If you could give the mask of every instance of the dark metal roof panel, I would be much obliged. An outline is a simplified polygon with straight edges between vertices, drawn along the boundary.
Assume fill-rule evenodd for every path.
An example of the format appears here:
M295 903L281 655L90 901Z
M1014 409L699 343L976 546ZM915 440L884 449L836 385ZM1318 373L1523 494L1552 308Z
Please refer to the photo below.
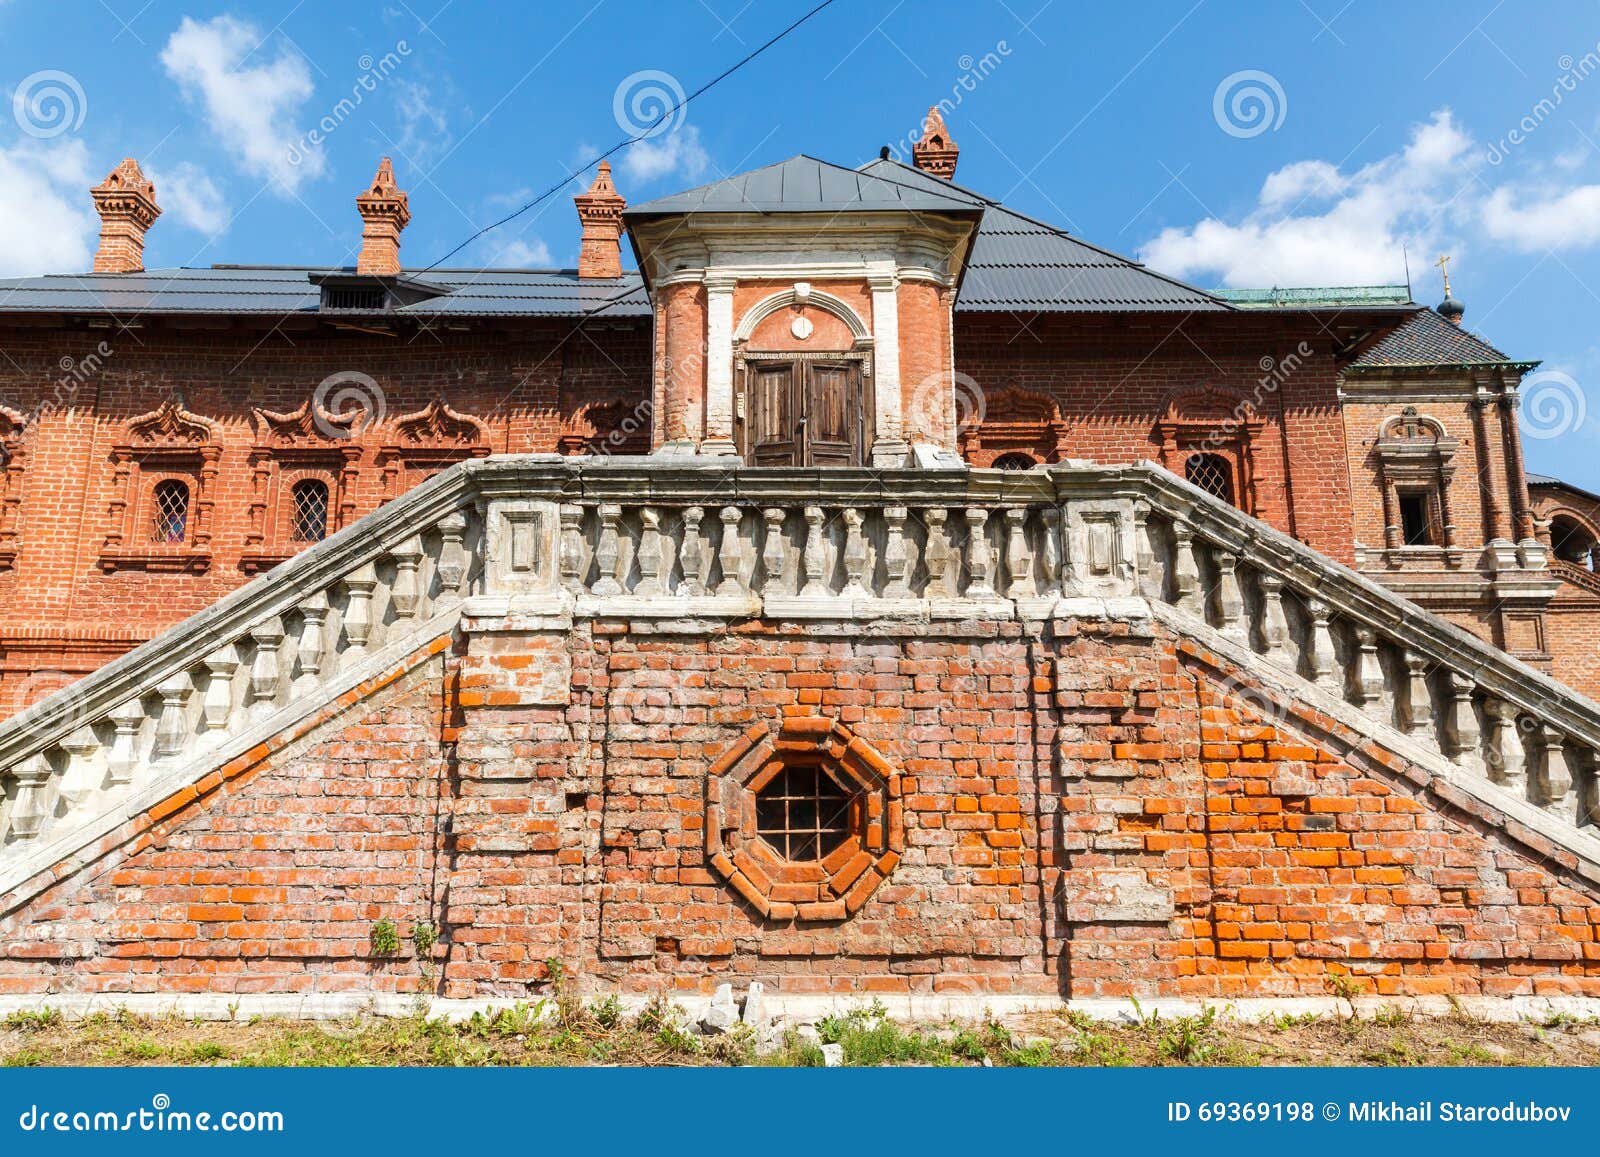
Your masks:
M775 164L741 173L689 190L629 207L623 215L627 219L695 212L813 212L818 213L894 211L971 213L983 209L980 201L936 187L923 187L880 179L862 171L838 166L802 154Z
M1356 371L1414 367L1485 365L1525 366L1535 364L1514 362L1506 355L1476 335L1449 321L1432 309L1421 309L1353 361L1349 368Z

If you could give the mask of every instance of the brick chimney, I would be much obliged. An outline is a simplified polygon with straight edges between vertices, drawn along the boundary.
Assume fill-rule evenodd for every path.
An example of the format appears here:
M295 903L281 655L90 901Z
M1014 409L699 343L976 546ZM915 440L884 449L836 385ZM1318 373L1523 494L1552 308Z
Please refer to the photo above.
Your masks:
M363 221L362 247L357 262L357 274L394 276L400 272L400 234L410 220L408 195L397 188L390 158L386 156L382 160L368 189L355 199Z
M622 214L627 202L618 193L612 181L610 162L601 161L595 180L587 192L574 198L582 228L578 273L580 278L616 278L621 276L620 236L622 229Z
M90 190L101 224L100 243L92 265L95 273L134 273L143 271L143 251L145 234L162 211L156 202L154 184L146 179L135 159L127 157L102 182Z
M911 150L915 167L932 175L948 180L953 178L960 150L951 138L938 107L932 106L923 124L921 137Z

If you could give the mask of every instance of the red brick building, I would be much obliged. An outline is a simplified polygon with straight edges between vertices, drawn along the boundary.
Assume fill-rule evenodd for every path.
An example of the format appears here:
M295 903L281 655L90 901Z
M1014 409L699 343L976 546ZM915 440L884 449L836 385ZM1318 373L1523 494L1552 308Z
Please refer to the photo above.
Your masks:
M356 205L366 224L357 268L142 269L157 193L128 160L92 192L106 228L94 272L0 283L0 704L21 715L1 727L1 992L389 992L431 983L447 997L525 993L559 957L598 983L644 990L760 978L790 993L1240 997L1320 994L1343 971L1383 994L1600 996L1595 704L1600 585L1593 578L1600 500L1524 473L1516 413L1521 363L1464 330L1458 302L1424 310L1393 288L1214 293L1179 283L956 184L956 149L936 111L911 166L884 158L853 169L802 156L629 208L604 167L577 205L583 236L578 270L407 270L399 256L410 207L386 159ZM366 930L388 917L440 929L439 973L373 964Z

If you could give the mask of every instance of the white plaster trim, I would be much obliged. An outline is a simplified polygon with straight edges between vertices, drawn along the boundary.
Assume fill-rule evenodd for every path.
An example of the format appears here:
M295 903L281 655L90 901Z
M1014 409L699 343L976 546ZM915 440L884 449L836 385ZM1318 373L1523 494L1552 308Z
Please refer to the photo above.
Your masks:
M870 279L870 283L876 341L874 374L875 442L897 448L905 445L899 339L897 280L894 276L877 276Z
M723 455L737 452L733 442L734 414L733 320L735 279L731 277L709 277L705 279L707 298L707 343L704 439L710 449Z
M792 287L774 293L758 302L746 311L732 335L733 341L748 341L761 321L782 309L797 303L799 297ZM814 304L844 321L850 329L853 338L859 340L873 337L873 332L856 312L841 299L823 290L811 286L805 296L805 305ZM732 361L730 344L729 351L730 414L731 410L731 371ZM864 279L867 275L867 270L861 267L853 276ZM707 338L713 345L714 354L717 337L714 331ZM732 303L730 286L728 303L730 326ZM874 294L875 324L882 325L876 315L876 294ZM880 363L882 358L881 338L877 344Z

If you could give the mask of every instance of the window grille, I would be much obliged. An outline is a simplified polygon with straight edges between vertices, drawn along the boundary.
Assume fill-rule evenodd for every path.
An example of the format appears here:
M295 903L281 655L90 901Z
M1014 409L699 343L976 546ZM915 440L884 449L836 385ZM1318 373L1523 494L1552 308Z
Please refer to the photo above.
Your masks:
M190 492L187 484L180 480L170 479L158 483L153 490L152 542L166 544L182 544L186 539Z
M849 835L853 797L817 764L801 764L787 767L756 795L757 832L783 857L792 861L811 861L820 859L836 849Z
M292 487L293 516L291 541L311 543L323 541L327 534L329 503L329 492L326 484L316 480L302 480Z

